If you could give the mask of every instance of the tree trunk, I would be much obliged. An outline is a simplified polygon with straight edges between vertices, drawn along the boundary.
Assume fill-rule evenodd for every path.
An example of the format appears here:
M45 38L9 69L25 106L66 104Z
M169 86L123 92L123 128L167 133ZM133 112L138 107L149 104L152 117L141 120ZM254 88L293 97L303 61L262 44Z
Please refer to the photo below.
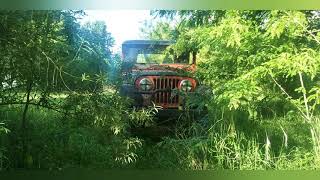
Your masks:
M27 97L24 108L22 116L21 132L22 136L22 158L23 166L26 167L27 152L27 137L28 139L27 132L27 114L30 102L30 96L32 89L32 84L33 84L32 80L30 81L28 81L26 90L27 96Z

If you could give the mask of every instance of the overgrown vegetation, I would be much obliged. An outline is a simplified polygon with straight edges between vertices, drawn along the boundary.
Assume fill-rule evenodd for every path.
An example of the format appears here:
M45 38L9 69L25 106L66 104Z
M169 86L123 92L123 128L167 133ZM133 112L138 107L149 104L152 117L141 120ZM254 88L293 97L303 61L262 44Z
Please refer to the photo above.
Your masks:
M130 100L118 95L118 87L121 82L119 71L121 61L119 55L112 55L110 49L114 41L103 22L92 22L81 26L76 19L84 16L83 11L0 11L0 139L0 169L30 168L53 169L82 167L121 168L204 169L320 169L320 123L319 119L320 89L320 35L319 12L313 11L152 11L153 15L166 19L154 26L143 29L144 36L153 39L171 39L177 42L172 48L178 53L189 51L197 52L197 62L198 66L196 76L206 88L200 89L196 96L188 98L187 105L206 111L199 117L192 116L188 113L182 115L171 128L173 133L157 142L147 137L137 137L129 131L133 127L155 127L154 108L139 110L130 108ZM178 19L176 24L168 23L172 19Z
M181 20L172 31L168 30L170 22L163 21L153 28L156 33L149 33L149 38L160 39L164 37L173 37L178 42L173 47L177 52L194 51L198 52L197 60L198 64L197 76L205 85L210 87L213 95L202 98L191 99L191 104L196 104L201 107L205 106L209 111L204 123L195 123L186 131L184 127L177 131L177 138L168 138L158 144L156 148L150 150L154 165L149 167L188 169L218 169L222 168L233 169L313 169L319 167L318 145L319 127L319 69L320 65L319 56L319 12L310 11L153 11L155 16L166 17L170 19L178 16ZM162 27L167 31L160 31ZM165 33L159 35L159 31Z
M128 115L131 114L126 99L118 96L115 86L118 80L115 76L118 71L112 68L118 67L117 56L111 55L110 49L114 40L106 30L106 25L102 22L92 22L81 26L76 19L85 15L80 11L2 11L0 15L1 27L1 51L0 89L1 129L1 169L20 168L44 168L48 169L57 168L94 166L101 167L119 167L123 164L129 164L136 159L135 149L141 144L139 139L130 136L127 131L129 126Z

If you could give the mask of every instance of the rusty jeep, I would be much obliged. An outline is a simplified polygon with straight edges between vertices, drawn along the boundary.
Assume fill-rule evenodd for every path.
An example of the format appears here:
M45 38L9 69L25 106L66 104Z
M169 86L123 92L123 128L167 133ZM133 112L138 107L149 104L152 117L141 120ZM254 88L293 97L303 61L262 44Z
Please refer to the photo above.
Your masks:
M162 108L161 112L167 113L181 110L184 104L184 97L181 93L186 94L193 93L197 87L198 83L196 79L192 77L196 69L196 52L188 52L176 55L171 47L174 42L170 41L156 40L129 40L122 43L122 69L123 83L120 89L120 94L129 97L133 100L133 107L146 107L154 105Z

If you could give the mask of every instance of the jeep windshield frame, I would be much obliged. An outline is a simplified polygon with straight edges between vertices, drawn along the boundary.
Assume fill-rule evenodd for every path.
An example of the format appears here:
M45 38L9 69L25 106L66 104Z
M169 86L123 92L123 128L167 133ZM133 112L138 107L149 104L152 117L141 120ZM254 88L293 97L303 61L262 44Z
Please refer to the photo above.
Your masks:
M172 50L171 50L167 48L175 42L171 41L148 40L147 40L132 40L128 41L125 41L122 45L122 53L124 61L128 63L139 64L187 64L185 65L192 64L190 61L190 53L187 53L177 57L177 56L174 55Z

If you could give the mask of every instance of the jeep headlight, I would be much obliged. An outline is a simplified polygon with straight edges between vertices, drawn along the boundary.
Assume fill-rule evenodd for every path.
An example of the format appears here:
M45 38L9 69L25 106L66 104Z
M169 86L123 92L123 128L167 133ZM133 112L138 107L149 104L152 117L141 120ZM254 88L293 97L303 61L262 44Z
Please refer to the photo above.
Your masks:
M180 83L180 89L183 91L188 92L192 90L192 84L190 80L182 80Z
M150 91L153 87L153 82L148 78L142 78L139 82L139 88L144 91Z

